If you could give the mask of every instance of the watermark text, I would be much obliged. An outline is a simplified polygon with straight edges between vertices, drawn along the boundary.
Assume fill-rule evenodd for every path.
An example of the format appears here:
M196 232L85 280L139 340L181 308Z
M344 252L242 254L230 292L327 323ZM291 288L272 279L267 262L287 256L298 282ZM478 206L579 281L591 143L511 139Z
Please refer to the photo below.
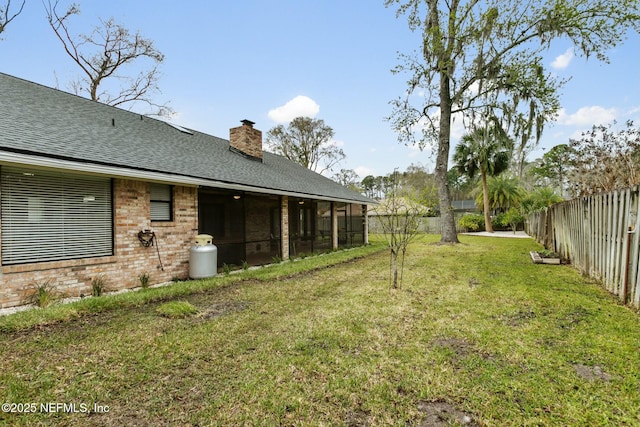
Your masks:
M2 412L7 413L91 413L106 413L110 410L109 406L96 403L83 403L50 402L36 403L32 402L24 403L7 403L2 403L1 408Z

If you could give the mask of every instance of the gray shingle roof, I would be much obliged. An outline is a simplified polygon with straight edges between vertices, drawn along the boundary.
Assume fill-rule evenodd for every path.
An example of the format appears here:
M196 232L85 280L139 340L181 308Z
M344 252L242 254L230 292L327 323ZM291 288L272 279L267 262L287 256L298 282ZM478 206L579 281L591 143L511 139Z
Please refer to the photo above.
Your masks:
M0 73L0 151L37 155L77 162L112 166L243 185L261 189L308 196L365 203L376 203L370 199L279 155L263 152L263 163L250 160L229 151L229 141L189 129L193 134L185 133L162 121L106 105L4 74Z

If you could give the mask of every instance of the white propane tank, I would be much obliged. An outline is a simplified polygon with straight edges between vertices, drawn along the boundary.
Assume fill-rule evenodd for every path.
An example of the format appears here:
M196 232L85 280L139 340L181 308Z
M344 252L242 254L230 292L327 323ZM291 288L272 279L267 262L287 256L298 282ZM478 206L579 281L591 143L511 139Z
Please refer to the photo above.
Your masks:
M201 234L195 237L195 245L191 247L190 251L189 270L189 277L193 279L201 279L215 276L217 273L217 247L212 244L213 236L206 234Z

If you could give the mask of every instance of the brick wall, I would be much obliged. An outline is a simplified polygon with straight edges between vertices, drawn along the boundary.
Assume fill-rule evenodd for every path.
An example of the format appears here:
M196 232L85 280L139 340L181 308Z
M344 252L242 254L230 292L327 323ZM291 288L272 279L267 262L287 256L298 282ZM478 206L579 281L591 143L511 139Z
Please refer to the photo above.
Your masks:
M114 179L113 189L114 195L114 255L105 257L26 264L2 267L0 275L0 308L22 305L33 284L48 282L62 295L72 297L91 294L91 280L103 274L106 281L108 290L112 291L141 286L138 277L145 272L149 275L151 285L170 281L174 278L185 279L188 275L189 250L197 233L197 188L173 186L174 206L174 220L170 222L151 222L149 196L150 184L146 182L118 179ZM138 239L138 232L144 229L151 229L156 233L157 246L143 247Z
M258 159L262 159L262 131L253 128L253 122L246 120L242 120L243 125L235 128L230 128L230 146L242 152L243 153Z

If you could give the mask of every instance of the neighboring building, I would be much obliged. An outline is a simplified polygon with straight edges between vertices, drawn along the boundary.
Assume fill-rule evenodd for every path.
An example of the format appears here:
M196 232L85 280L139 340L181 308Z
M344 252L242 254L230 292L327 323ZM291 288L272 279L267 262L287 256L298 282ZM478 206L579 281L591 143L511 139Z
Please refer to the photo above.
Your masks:
M452 201L452 206L455 212L478 212L482 211L477 207L475 200L471 199L466 200L456 200Z
M188 277L189 250L198 234L211 234L218 249L218 264L261 264L271 262L273 257L288 258L296 255L367 243L366 205L373 201L285 158L262 150L262 135L249 120L230 130L229 141L76 96L0 73L0 308L20 305L33 284L48 281L70 297L91 294L91 280L103 274L111 290L138 287L140 274L149 273L151 284ZM153 237L152 245L143 241Z

